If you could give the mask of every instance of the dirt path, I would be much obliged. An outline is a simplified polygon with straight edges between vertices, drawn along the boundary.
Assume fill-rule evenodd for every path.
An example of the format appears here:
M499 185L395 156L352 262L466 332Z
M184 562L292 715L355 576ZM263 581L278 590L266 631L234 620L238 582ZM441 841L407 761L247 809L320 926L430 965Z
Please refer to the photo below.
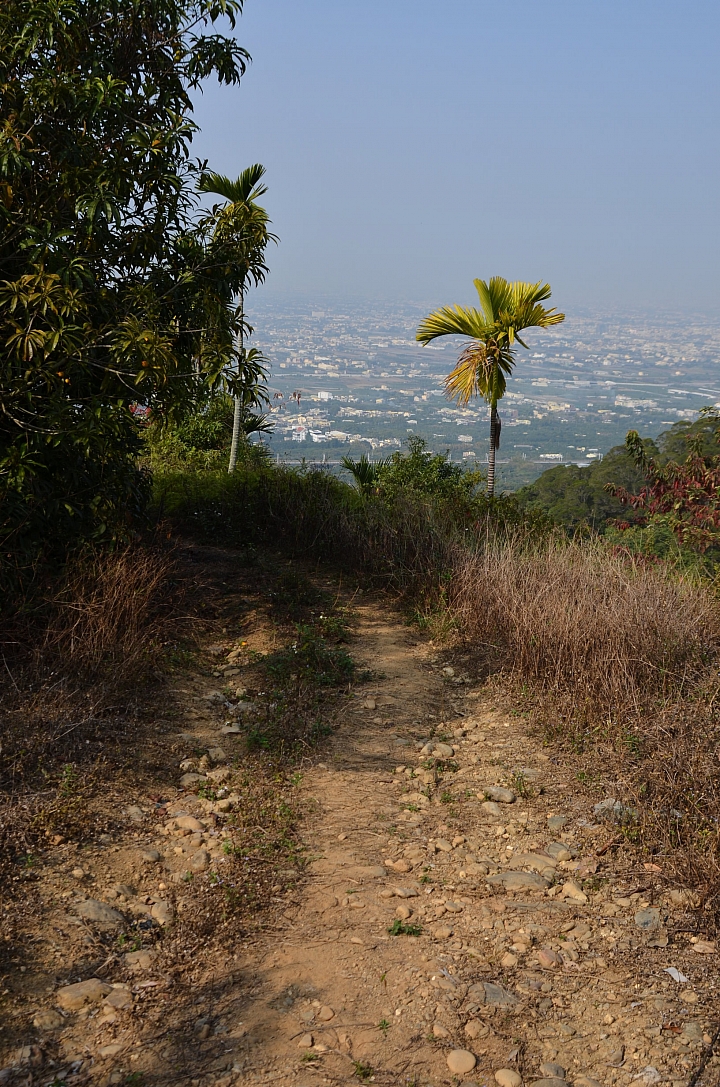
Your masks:
M296 785L308 814L303 823L304 873L284 872L287 892L277 885L274 914L244 945L224 947L216 931L187 955L189 982L180 990L162 948L112 954L82 990L70 990L49 972L36 980L28 1015L34 1024L0 1083L182 1084L203 1087L269 1083L295 1085L374 1083L392 1085L486 1084L588 1087L662 1083L686 1087L701 1064L719 1019L715 951L679 892L670 893L651 864L625 848L621 830L600 813L558 756L527 735L522 718L499 712L470 674L471 658L440 656L385 605L360 604L352 653L375 677L350 700L320 762L308 767ZM92 942L118 919L98 909L145 915L164 926L170 948L173 919L199 903L182 904L182 873L222 873L225 820L232 811L234 733L221 732L226 711L214 702L207 679L196 675L175 685L178 718L166 740L211 753L199 771L230 792L228 800L207 800L181 790L156 823L144 800L127 806L125 835L84 855L85 877L96 881L84 898L72 889L71 857L47 872L47 932L62 957L63 938ZM696 1084L716 1084L720 1066L712 1055Z

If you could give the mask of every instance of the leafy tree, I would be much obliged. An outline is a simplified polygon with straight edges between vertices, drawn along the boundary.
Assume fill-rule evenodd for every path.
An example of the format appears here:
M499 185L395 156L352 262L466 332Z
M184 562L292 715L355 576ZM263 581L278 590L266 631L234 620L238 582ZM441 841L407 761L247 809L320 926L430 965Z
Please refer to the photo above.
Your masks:
M483 476L478 471L467 471L463 465L451 463L448 454L434 454L426 448L426 442L418 436L412 436L407 440L408 452L395 451L379 471L378 490L381 495L391 501L402 495L420 495L442 499L456 500L461 499L465 502L472 497Z
M257 199L267 191L267 187L260 184L266 169L258 163L249 167L235 181L216 173L204 173L200 181L199 191L223 196L228 202L223 208L214 209L218 219L216 230L227 238L232 236L242 271L239 287L239 303L238 388L236 392L232 437L228 471L233 472L237 464L238 446L242 435L247 435L247 410L268 402L266 391L261 383L267 376L263 366L265 359L255 348L246 353L244 345L245 334L252 334L252 329L245 320L245 294L251 282L257 286L265 280L268 272L265 255L268 243L278 239L268 231L269 219L264 208L257 204ZM264 416L262 430L270 429Z
M474 280L480 303L480 310L458 306L442 307L425 317L417 330L417 340L424 344L444 335L459 335L470 337L471 341L463 351L456 366L445 381L446 395L464 405L475 395L481 395L490 406L490 447L488 461L487 490L491 497L494 493L495 471L495 455L500 443L501 424L497 406L506 389L506 380L515 367L514 347L516 342L527 347L518 334L530 327L546 328L564 321L564 314L541 305L551 294L550 284L515 282L511 283L501 277L493 277L488 283L478 279Z
M618 484L630 490L640 488L644 481L643 473L624 445L609 449L602 460L582 468L575 465L559 465L545 471L531 484L516 491L518 501L524 509L543 511L556 522L572 531L585 526L595 531L603 532L608 521L623 516L623 508L618 498L612 496L605 487L609 483ZM645 439L645 447L650 455L657 454L657 447L651 439Z
M137 401L151 408L155 418L172 418L209 389L221 388L238 358L236 339L243 321L234 304L248 271L228 214L198 214L197 180L205 167L189 158L194 131L191 94L211 75L224 84L237 84L250 58L234 39L215 31L221 17L234 28L243 0L4 0L0 12L0 539L3 554L27 562L50 546L81 538L108 539L130 532L147 494L147 480L135 462L142 438L133 412Z

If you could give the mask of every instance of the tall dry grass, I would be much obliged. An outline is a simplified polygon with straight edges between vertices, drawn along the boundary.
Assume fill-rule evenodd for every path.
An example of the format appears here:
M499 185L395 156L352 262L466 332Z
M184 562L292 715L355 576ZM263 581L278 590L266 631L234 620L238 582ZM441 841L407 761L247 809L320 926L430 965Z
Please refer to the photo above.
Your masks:
M474 642L484 644L496 654L501 667L544 693L570 692L578 705L591 704L594 714L626 714L694 688L720 650L720 609L703 584L660 565L649 565L612 552L600 541L566 542L553 539L536 548L499 543L463 557L455 567L449 602L464 635Z
M555 540L533 549L502 544L463 557L455 569L448 604L466 641L486 648L494 667L520 686L530 703L535 723L554 739L571 745L603 787L635 807L638 817L633 833L661 862L667 876L700 891L704 902L720 915L720 716L719 711L720 607L709 585L663 565L649 565L613 552L601 542L563 543Z
M18 854L31 849L46 830L63 830L63 821L83 818L82 789L98 759L106 759L112 746L132 741L135 709L154 671L161 632L169 609L173 608L173 556L140 546L117 552L84 551L69 562L61 578L36 589L5 623L0 640L0 884L4 867ZM72 804L60 782L70 773L75 784Z

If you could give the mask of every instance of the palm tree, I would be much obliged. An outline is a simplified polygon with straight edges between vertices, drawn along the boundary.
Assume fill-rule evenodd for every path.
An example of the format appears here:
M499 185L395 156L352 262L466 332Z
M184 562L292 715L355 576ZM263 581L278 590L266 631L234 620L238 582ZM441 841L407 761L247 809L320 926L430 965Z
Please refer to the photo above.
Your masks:
M270 220L264 208L257 204L257 200L268 188L260 183L266 171L262 165L254 164L243 171L236 181L215 172L203 173L198 186L199 191L221 196L229 203L217 213L216 236L230 237L240 257L241 273L239 295L238 365L237 369L233 429L228 472L232 473L236 467L239 443L247 429L244 424L245 408L258 404L263 397L252 389L249 400L242 383L254 369L244 345L245 333L252 332L245 319L245 294L251 281L257 286L264 281L269 270L265 261L265 251L269 242L278 240L268 229ZM267 375L261 364L256 377L256 385ZM264 361L258 351L256 355L258 362Z
M416 339L424 344L444 335L458 335L470 337L470 342L462 352L455 367L445 380L446 396L466 405L472 396L481 395L490 406L490 449L488 459L487 493L494 496L496 451L499 447L501 424L496 405L505 393L507 379L515 367L514 342L528 348L518 334L525 329L535 327L545 328L563 322L565 315L541 305L551 294L550 284L509 282L502 277L493 277L488 283L478 279L474 280L480 303L480 310L458 306L443 307L431 313L419 324Z

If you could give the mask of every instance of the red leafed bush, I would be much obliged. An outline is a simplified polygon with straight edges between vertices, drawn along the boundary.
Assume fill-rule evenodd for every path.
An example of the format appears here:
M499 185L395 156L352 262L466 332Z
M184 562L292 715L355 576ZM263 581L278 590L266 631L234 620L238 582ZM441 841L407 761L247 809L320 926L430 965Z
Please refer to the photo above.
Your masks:
M669 461L663 464L647 455L637 431L630 431L626 438L626 446L638 465L643 469L648 483L636 494L629 493L623 486L608 484L606 489L624 504L637 511L640 516L635 518L635 526L662 522L671 529L681 545L703 552L720 544L720 454L708 455L702 452L702 438L699 434L688 438L689 454L684 462ZM720 442L720 415L714 408L704 408L700 414L715 426L715 438ZM631 527L627 521L616 522L616 527L621 530Z

